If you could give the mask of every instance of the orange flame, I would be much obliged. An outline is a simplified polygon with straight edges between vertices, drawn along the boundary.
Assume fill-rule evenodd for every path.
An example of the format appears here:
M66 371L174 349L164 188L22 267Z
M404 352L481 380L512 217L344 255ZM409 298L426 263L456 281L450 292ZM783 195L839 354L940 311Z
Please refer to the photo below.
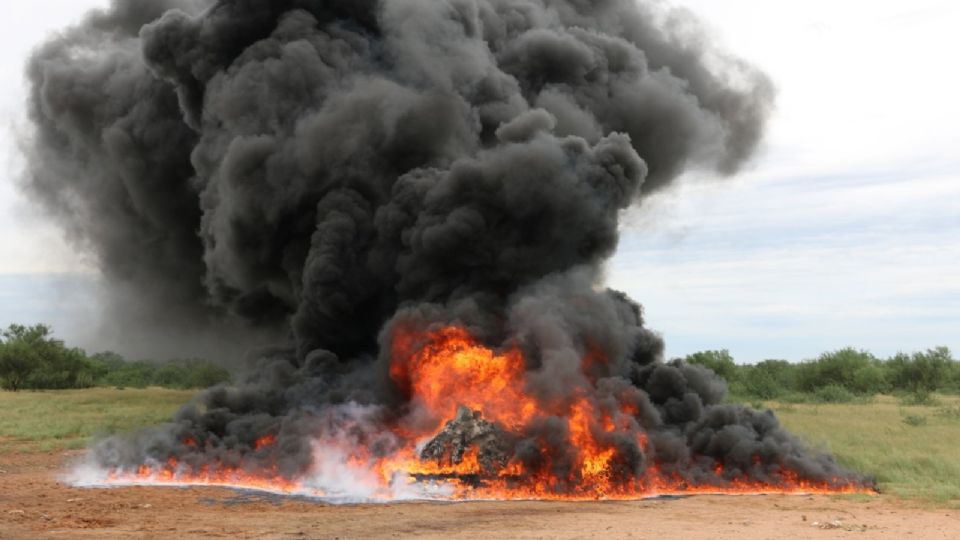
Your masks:
M192 471L185 467L175 458L171 457L164 464L142 465L133 474L114 471L107 476L107 483L116 484L132 483L137 484L168 485L195 485L246 488L279 493L294 493L300 491L299 483L285 478L273 471L246 472L239 468L222 466L218 467L202 466Z
M254 443L254 449L259 450L266 447L274 445L276 443L277 439L276 435L268 434L257 439Z
M453 418L459 406L464 406L481 413L486 418L500 423L509 429L522 426L538 413L538 403L523 391L525 368L523 356L517 349L498 354L476 342L463 328L447 327L433 334L426 344L415 350L407 349L415 340L397 336L394 341L390 372L393 379L411 398L414 405L421 405L438 420L448 420Z
M401 441L399 449L384 457L374 455L366 446L333 443L346 457L345 466L373 472L381 496L389 498L389 487L400 477L409 482L436 482L452 489L449 498L535 499L633 499L659 495L715 493L740 494L783 493L863 493L872 491L864 484L843 478L815 481L802 478L797 472L780 465L763 464L760 456L752 456L753 471L728 470L720 461L713 463L713 477L694 484L680 472L664 470L659 463L624 456L618 445L633 439L639 452L649 454L649 439L637 421L638 401L627 394L614 406L598 403L585 392L567 403L544 403L526 391L527 366L519 348L494 351L478 342L463 328L451 326L426 334L396 329L392 344L390 374L399 389L409 398L412 412L387 428ZM478 447L471 447L457 463L448 456L438 461L420 460L417 444L434 438L462 405L482 414L483 418L512 433L526 433L531 424L544 417L560 418L566 423L566 444L558 446L540 440L540 459L529 462L514 460L492 473L482 469ZM289 480L274 470L245 471L235 466L206 466L190 469L172 458L165 463L142 467L134 474L114 473L112 481L238 486L280 492L308 492L323 496L318 490L306 490L302 480ZM607 361L602 354L592 349L581 362L585 374ZM277 443L277 435L269 434L256 439L253 450L267 452ZM196 446L191 438L183 443Z

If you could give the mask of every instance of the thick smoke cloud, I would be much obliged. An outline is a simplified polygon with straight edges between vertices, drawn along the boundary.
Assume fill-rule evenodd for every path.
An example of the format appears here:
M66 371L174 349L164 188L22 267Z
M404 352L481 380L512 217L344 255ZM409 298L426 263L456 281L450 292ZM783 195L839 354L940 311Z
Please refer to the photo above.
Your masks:
M524 1L254 1L116 0L111 7L41 46L29 64L31 117L36 125L28 189L124 293L116 323L132 327L188 321L218 329L227 319L282 329L291 316L301 358L318 346L348 356L374 351L376 332L401 303L492 293L500 297L544 275L580 264L597 265L616 245L617 211L670 181L688 165L733 172L757 145L772 96L770 82L759 72L680 31L694 23L682 14L631 0L587 2Z
M587 391L601 401L630 400L660 462L679 464L709 458L749 467L751 456L795 460L797 470L821 479L838 472L830 458L811 455L768 414L720 405L725 385L704 369L662 361L662 340L644 326L641 308L620 293L599 289L601 265L617 249L619 213L693 167L733 174L756 150L772 103L772 85L762 72L712 47L691 15L649 0L116 0L38 48L28 67L34 132L27 189L123 293L114 303L120 328L148 325L160 335L188 325L223 337L245 328L287 333L289 344L265 356L249 383L210 391L171 424L126 440L105 440L97 454L105 465L124 466L172 454L191 464L211 459L257 463L267 454L290 476L310 463L310 436L331 422L329 403L356 403L382 422L403 412L405 396L387 376L393 328L460 324L493 347L519 343L527 357L531 392L546 400L563 400ZM529 437L555 438L554 420L545 418ZM631 467L642 463L635 441L621 444ZM255 448L263 433L278 433L279 443L267 450ZM585 354L607 358L585 372L580 366ZM537 451L520 441L517 456L535 461ZM204 449L182 443L203 439Z

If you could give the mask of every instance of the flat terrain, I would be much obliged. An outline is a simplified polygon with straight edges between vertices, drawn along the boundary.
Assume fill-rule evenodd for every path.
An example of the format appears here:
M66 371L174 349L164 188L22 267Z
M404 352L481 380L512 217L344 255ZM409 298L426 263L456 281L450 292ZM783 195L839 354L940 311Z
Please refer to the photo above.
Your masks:
M160 389L113 389L98 388L85 390L29 392L0 392L0 461L5 454L83 448L94 436L127 431L168 421L176 410L191 399L195 392Z
M951 415L957 400L944 398L928 406L907 406L887 396L870 403L845 405L771 404L787 425L816 445L831 447L843 461L877 475L886 494L877 497L815 496L698 497L630 502L556 503L539 502L435 503L335 506L213 488L132 488L96 490L69 488L57 480L91 434L129 429L168 417L190 393L155 390L98 390L90 391L0 395L0 539L67 538L649 538L773 539L792 538L881 538L960 539L960 498L956 491L960 474L960 420Z
M786 427L817 447L830 451L847 467L874 475L884 493L960 510L960 399L955 396L937 396L927 405L913 405L893 396L879 396L865 403L839 404L796 404L768 403Z
M129 488L102 490L73 489L56 483L61 467L62 453L16 454L0 477L0 539L62 538L237 538L316 539L391 538L635 538L734 539L738 540L795 538L920 539L960 539L960 510L920 508L889 497L856 498L768 496L746 497L695 497L671 500L577 503L515 502L435 504L415 503L379 505L335 506L214 489Z

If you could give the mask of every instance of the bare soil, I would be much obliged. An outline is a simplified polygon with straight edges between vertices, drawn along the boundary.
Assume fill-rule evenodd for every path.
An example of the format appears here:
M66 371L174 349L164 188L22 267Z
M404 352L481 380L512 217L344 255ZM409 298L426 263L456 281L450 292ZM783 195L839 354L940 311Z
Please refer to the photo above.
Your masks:
M436 538L494 539L499 538L626 538L739 539L903 539L960 539L960 511L920 507L882 495L863 500L846 497L792 496L697 497L629 502L556 503L552 502L418 503L337 506L212 488L171 489L163 488L76 489L58 482L69 456L62 453L0 455L0 539L67 538L111 539L116 538L266 538L275 539Z

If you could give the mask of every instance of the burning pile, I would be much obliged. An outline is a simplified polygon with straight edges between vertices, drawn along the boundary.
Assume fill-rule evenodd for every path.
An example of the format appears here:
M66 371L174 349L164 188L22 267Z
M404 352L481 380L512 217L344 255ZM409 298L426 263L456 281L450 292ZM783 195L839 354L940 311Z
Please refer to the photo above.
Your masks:
M772 100L771 84L758 70L711 47L690 15L655 2L628 0L117 0L39 48L27 69L33 86L30 110L36 129L30 149L29 192L64 225L115 285L110 305L116 328L159 350L270 339L280 344L258 355L259 363L242 384L208 390L166 425L98 443L92 452L95 482L223 484L346 498L454 497L555 498L631 497L679 492L859 491L870 485L784 432L772 414L721 404L726 385L706 369L663 360L663 341L645 326L641 308L623 294L602 287L602 263L616 250L620 213L694 166L732 174L757 146Z
M311 495L337 500L390 500L407 497L580 499L645 497L665 494L863 492L874 489L870 482L839 469L827 455L811 455L800 443L780 428L772 414L702 401L709 397L689 388L683 399L702 408L699 417L683 425L665 423L664 412L683 407L675 397L656 404L643 389L620 378L587 369L595 363L607 364L605 357L584 357L581 385L573 392L549 398L529 394L525 357L517 347L495 352L475 340L463 327L447 326L423 333L394 329L391 376L408 400L398 415L354 405L329 405L314 412L312 419L298 418L298 430L309 424L314 437L310 462L298 475L284 475L275 465L285 451L276 444L290 437L283 432L258 438L251 448L222 454L211 462L209 454L222 451L224 439L214 431L199 434L206 439L182 438L183 447L148 450L147 454L180 456L130 469L114 453L128 448L129 441L106 441L97 448L99 459L115 460L108 469L96 472L92 482L223 485ZM711 376L692 366L663 364L636 370L636 378L671 377L688 369L692 378ZM718 384L715 378L700 383Z

